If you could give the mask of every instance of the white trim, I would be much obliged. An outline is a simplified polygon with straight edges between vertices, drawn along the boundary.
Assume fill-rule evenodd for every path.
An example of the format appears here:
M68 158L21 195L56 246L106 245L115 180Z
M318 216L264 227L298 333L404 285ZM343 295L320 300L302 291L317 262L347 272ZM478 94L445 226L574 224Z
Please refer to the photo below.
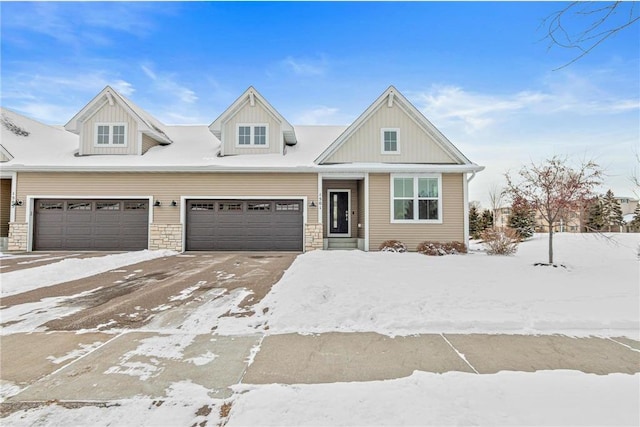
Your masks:
M269 148L270 144L269 143L269 123L236 123L235 144L235 148ZM239 144L239 127L250 127L250 135L249 144ZM255 144L255 131L256 127L265 127L265 144Z
M0 174L3 179L11 179L10 210L10 215L9 222L15 222L16 206L12 205L17 199L17 172L6 173L0 170Z
M34 201L37 199L53 199L74 200L78 199L95 200L126 200L145 199L149 201L148 233L147 250L150 246L151 238L151 232L150 227L153 222L153 204L154 200L153 196L128 196L110 195L106 196L102 195L97 196L93 195L30 195L26 197L26 205L25 221L28 227L27 244L27 252L33 252L33 229L34 223L33 219L34 215Z
M466 172L463 176L463 211L464 219L463 217L464 235L464 243L468 250L469 246L469 211L468 188L468 184L467 175Z
M330 233L331 223L331 213L332 213L330 208L327 209L327 237L345 237L350 238L352 233L351 232L351 190L349 189L336 189L332 188L327 190L327 201L329 208L331 198L330 193L347 193L348 200L347 219L347 233Z
M180 196L180 222L183 231L182 246L183 253L186 251L186 201L189 200L267 200L302 200L303 207L302 212L303 216L302 233L302 252L305 253L306 243L306 226L308 222L308 196L297 196L293 195L287 196L267 196L263 195L241 196L229 196L225 195L219 196L206 195L202 196Z
M94 148L124 148L128 147L128 124L125 122L94 122L94 128L93 143ZM109 142L106 144L98 144L98 126L109 126ZM124 144L117 144L113 143L113 139L114 135L113 128L116 126L124 126Z
M381 142L381 155L397 155L401 154L400 145L400 128L381 128L380 132ZM392 132L390 131L396 132L396 151L385 151L385 142L384 133L387 132Z
M318 200L317 204L318 214L318 222L319 224L323 224L323 194L322 190L323 186L323 182L324 178L323 174L320 173L316 176L318 176L317 188L318 194Z
M137 153L138 155L142 155L142 148L143 136L142 131L138 131L137 134Z
M364 193L365 215L365 224L364 239L364 243L365 251L369 252L369 215L370 210L369 187L369 175L370 174L366 173L364 179Z
M103 107L107 105L108 102L109 101L105 100L100 104L98 106L97 102L96 105L93 111L85 117L83 117L82 123L83 127L84 125L87 121L91 120L91 118L100 112Z
M443 206L442 181L442 174L432 174L390 174L390 186L389 190L390 202L390 223L395 224L442 224L444 215ZM438 178L438 220L428 219L417 219L418 213L419 211L418 178ZM414 219L395 219L394 210L394 178L409 178L413 179L414 193L413 197L414 205L413 211Z

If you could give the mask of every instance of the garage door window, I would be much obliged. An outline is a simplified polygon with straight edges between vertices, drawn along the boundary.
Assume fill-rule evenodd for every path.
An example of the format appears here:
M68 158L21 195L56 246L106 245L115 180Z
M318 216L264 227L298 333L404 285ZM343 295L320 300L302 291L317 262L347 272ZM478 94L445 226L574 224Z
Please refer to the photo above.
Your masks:
M219 203L219 211L230 212L241 212L242 210L242 203L236 203L223 202Z
M124 210L146 210L147 206L147 202L125 202L124 205Z
M68 210L81 211L89 211L93 208L91 202L69 202L67 205Z
M63 203L61 202L41 202L39 206L40 210L63 210Z
M300 207L299 203L298 203L277 202L275 206L276 206L276 211L299 211Z
M120 210L120 203L118 202L97 202L96 205L96 209L99 210Z
M249 202L246 208L250 211L270 211L271 209L271 203L265 202L259 202L253 203L255 202Z
M214 203L193 203L191 206L191 210L194 211L201 211L214 210Z

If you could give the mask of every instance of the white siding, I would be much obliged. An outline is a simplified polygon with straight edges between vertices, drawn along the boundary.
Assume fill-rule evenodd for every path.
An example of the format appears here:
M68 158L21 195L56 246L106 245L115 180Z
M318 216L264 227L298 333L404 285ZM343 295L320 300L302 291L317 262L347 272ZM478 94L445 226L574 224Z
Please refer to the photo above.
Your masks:
M99 154L138 154L137 124L135 120L129 115L127 111L117 104L111 105L105 103L100 109L83 124L80 135L80 154L84 155ZM95 131L96 123L126 123L127 127L127 136L126 147L95 147Z
M255 97L255 103L252 107L248 101L229 119L223 125L223 133L224 155L280 153L282 149L283 140L280 122L272 115L268 111L262 103ZM237 130L237 124L268 124L268 148L257 148L253 146L247 147L235 147L238 139Z
M324 163L347 163L351 162L392 163L420 163L453 164L458 163L433 140L405 111L398 103L394 102L392 107L388 107L386 103L381 104L379 108L370 116L368 120L347 139L337 151L324 161ZM381 132L382 128L399 128L399 142L400 154L381 154Z

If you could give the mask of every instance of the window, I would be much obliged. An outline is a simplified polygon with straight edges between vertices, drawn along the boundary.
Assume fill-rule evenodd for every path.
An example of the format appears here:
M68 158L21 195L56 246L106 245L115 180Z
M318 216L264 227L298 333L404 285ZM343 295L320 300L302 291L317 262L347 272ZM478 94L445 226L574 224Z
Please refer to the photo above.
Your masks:
M40 210L62 210L64 209L63 204L62 202L40 202L39 207Z
M96 125L95 136L95 146L126 146L127 142L126 134L127 132L127 126L123 123L110 124L100 123Z
M383 128L381 131L381 138L382 154L400 154L399 143L399 129Z
M251 137L250 133L251 131L251 127L249 126L239 126L238 129L238 144L241 145L250 145L251 141Z
M79 210L85 210L90 211L92 208L92 203L90 202L68 202L67 205L67 210L71 211L72 210L78 211Z
M296 202L276 202L275 207L276 205L276 211L299 211L300 209L300 204Z
M194 211L203 211L214 210L214 203L192 203L191 206L191 210Z
M237 135L238 137L236 146L241 147L248 147L250 146L264 148L268 147L268 124L262 124L251 125L247 124L241 124L237 126Z
M409 221L442 223L441 194L441 175L400 176L392 175L391 178L392 194L391 196L392 222L402 222Z
M240 202L220 202L219 205L218 209L219 211L230 212L241 212L242 210L242 203Z
M120 203L118 202L96 202L96 210L120 210Z
M248 202L247 206L247 210L252 211L270 211L271 207L271 203L269 202Z
M146 210L147 208L147 202L124 202L124 210Z

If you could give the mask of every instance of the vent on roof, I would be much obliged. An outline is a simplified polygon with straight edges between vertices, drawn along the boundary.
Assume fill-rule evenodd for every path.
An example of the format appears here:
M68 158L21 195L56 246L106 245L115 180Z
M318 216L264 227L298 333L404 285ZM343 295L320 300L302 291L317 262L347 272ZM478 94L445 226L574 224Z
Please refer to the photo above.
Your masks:
M30 132L19 126L14 123L13 122L10 118L3 114L2 114L0 118L0 120L5 128L13 133L18 136L22 136L26 137L30 135Z

